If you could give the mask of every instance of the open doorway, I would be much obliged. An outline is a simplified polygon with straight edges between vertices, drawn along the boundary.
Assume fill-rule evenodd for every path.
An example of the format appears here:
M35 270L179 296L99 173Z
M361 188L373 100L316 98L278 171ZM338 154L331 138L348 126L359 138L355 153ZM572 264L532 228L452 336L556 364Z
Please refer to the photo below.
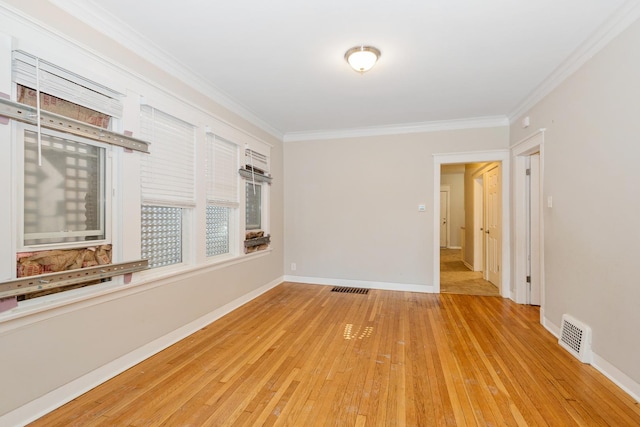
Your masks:
M444 175L456 168L465 167L466 178L464 187L463 224L458 226L451 224L451 240L448 248L457 251L458 257L455 261L458 267L464 266L465 270L478 276L483 280L493 279L499 295L510 298L509 215L509 175L501 171L509 171L509 162L510 158L508 149L494 151L434 155L434 212L440 212L440 200L439 191L442 185L452 185L444 182L450 179ZM441 257L440 237L441 219L440 215L434 215L434 292L441 292L441 276L447 268L440 264L454 261L449 258L450 253L443 249ZM482 200L482 208L473 210L472 206L481 204L477 201ZM454 237L457 233L459 237L457 246ZM474 170L467 171L467 165ZM476 227L480 222L482 227Z
M480 162L482 163L446 164L441 165L441 223L449 225L449 239L443 239L441 226L440 247L440 292L472 295L499 296L500 277L499 273L501 240L500 236L501 224L500 206L501 168L500 162Z

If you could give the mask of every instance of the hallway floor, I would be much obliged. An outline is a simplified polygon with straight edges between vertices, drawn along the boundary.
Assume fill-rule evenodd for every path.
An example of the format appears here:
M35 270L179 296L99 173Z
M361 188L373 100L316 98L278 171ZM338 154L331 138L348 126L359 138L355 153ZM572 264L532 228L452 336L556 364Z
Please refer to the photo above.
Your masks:
M445 293L488 296L500 296L498 288L490 282L483 279L483 273L470 271L464 264L461 259L461 249L455 249L441 248L440 253L440 266L441 270L440 281L440 289L441 293Z

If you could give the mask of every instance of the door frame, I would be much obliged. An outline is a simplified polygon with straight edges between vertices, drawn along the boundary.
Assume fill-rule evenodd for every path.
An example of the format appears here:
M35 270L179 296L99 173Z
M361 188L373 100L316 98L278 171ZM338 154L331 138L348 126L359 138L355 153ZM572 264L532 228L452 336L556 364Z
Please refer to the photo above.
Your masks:
M441 165L445 164L501 162L503 171L510 171L511 149L499 150L437 154L433 154L434 168L434 179L433 196L434 200L433 231L433 293L440 293L440 222L439 218L440 212ZM508 173L503 173L502 186L502 240L501 279L500 294L506 298L511 298L510 281L510 207L510 177Z
M512 177L514 189L513 218L514 262L514 302L521 304L526 304L528 299L526 278L528 265L527 261L528 245L527 233L528 223L527 183L526 174L528 156L537 152L540 152L540 198L542 199L544 188L544 127L518 142L511 147L513 164ZM542 203L540 203L540 216L539 220L540 232L540 271L544 273L544 217L542 213ZM545 300L545 285L544 274L540 274L540 285L541 301L540 310L541 322L544 318Z

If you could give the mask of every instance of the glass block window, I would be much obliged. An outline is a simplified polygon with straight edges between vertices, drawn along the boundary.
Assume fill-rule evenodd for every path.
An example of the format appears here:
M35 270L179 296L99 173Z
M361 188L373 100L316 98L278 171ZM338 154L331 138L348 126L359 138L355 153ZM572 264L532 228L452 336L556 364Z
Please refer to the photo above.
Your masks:
M106 149L92 144L85 139L69 136L62 137L57 133L43 130L41 141L41 156L39 156L37 134L33 126L24 125L23 135L24 139L23 219L24 239L24 246L88 241L105 239L105 163Z
M149 259L149 267L152 268L182 263L182 208L142 205L142 212L141 236L142 244L142 259Z
M262 199L262 186L263 185L251 182L247 182L246 185L246 227L247 230L254 230L261 229L262 225L261 221Z
M206 212L206 253L208 257L230 253L229 234L230 226L229 222L230 216L230 210L233 208L222 206L208 205Z

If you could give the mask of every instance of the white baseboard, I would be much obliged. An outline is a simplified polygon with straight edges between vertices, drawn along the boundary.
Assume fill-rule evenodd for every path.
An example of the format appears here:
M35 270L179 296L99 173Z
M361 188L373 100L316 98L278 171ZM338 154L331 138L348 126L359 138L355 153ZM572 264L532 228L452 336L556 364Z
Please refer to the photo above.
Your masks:
M475 271L473 270L473 266L466 261L462 260L464 261L462 261L465 266L471 271Z
M397 283L367 281L327 278L308 277L289 275L285 275L284 280L289 282L336 286L345 286L359 288L366 288L383 290L402 291L424 293L435 293L434 287L430 285L401 284Z
M557 338L559 338L560 334L560 327L556 325L547 318L543 316L542 319L542 325L553 335Z
M242 296L219 308L131 352L77 379L30 402L0 417L0 427L23 426L39 418L139 363L194 333L218 319L243 305L276 286L285 280L281 277L257 289Z
M460 246L448 246L447 249L461 250L463 248Z
M606 360L592 351L591 360L592 360L591 365L636 401L640 403L640 384L632 379ZM557 338L559 338L560 332L560 327L551 322L547 318L543 318L543 326L553 334Z
M636 402L640 402L640 384L629 377L607 361L601 357L594 353L592 353L592 360L591 365L599 371L625 392L633 398Z

